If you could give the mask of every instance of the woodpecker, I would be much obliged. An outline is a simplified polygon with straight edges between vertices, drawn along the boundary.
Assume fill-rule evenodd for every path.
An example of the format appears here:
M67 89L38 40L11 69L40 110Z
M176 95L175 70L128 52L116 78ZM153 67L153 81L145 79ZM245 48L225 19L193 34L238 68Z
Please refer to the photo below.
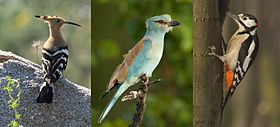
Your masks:
M57 16L41 16L35 15L36 18L48 23L49 31L49 37L47 41L43 43L42 54L42 69L43 67L44 78L43 85L41 86L39 94L36 100L39 103L50 103L52 102L53 92L54 92L53 85L62 75L64 70L66 69L69 52L68 53L68 48L67 44L63 38L61 34L60 29L64 24L69 24L81 27L81 25L71 22L66 21L62 18Z
M233 19L238 25L238 29L237 30L232 36L229 41L227 45L226 53L222 56L218 55L214 52L215 47L214 46L210 47L211 51L212 52L208 54L218 57L224 64L225 70L226 84L227 92L224 100L222 106L222 113L227 103L227 102L233 94L235 90L241 81L256 58L259 46L259 42L257 34L257 30L258 24L256 17L250 14L243 14L235 15L229 12L226 14Z

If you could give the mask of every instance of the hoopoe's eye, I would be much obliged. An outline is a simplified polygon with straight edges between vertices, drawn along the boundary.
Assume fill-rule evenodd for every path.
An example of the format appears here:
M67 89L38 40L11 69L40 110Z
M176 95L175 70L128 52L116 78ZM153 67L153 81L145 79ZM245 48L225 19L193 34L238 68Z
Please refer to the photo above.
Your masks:
M58 23L62 22L60 20L56 20L57 24Z
M241 18L244 20L245 20L249 19L246 17Z

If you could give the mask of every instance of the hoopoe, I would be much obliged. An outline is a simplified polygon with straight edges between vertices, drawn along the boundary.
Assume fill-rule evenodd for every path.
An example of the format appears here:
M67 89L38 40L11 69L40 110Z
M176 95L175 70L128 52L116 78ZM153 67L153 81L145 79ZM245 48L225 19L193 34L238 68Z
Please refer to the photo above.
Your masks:
M71 22L66 21L62 18L57 16L41 16L35 15L36 18L48 23L49 29L49 37L47 41L43 43L42 54L42 65L44 76L44 82L40 89L39 95L38 96L36 100L39 103L51 103L52 101L53 94L54 90L52 86L62 75L64 70L66 69L69 52L68 53L68 48L67 44L63 38L61 34L60 29L64 24L68 24L75 25L81 27L81 25Z

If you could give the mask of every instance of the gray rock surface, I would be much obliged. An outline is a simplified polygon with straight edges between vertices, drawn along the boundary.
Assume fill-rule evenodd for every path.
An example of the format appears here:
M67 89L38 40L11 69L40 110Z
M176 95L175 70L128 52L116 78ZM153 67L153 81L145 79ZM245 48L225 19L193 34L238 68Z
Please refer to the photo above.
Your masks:
M1 51L0 49L0 79L6 76L10 76L14 79L18 79L20 84L20 89L22 91L18 109L17 109L21 117L19 121L20 125L27 127L86 127L90 126L91 112L91 100L91 93L90 89L80 86L76 84L72 83L66 79L62 78L55 84L55 91L53 101L51 104L40 103L40 104L35 101L41 85L42 83L42 71L40 65L34 63L21 57L9 52ZM8 103L9 99L7 92L0 89L0 126L3 127L12 121L14 116L13 115L14 113L12 109L9 109ZM0 83L0 88L6 85L6 81L2 80ZM18 91L14 90L14 97Z

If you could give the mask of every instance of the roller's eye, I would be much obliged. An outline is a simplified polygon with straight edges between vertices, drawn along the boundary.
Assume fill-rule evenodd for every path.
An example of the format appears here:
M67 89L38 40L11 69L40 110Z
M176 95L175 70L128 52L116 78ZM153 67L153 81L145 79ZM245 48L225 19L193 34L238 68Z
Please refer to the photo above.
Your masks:
M161 24L164 23L164 22L165 21L161 20L156 21Z
M241 18L244 20L245 20L249 19L246 17Z

